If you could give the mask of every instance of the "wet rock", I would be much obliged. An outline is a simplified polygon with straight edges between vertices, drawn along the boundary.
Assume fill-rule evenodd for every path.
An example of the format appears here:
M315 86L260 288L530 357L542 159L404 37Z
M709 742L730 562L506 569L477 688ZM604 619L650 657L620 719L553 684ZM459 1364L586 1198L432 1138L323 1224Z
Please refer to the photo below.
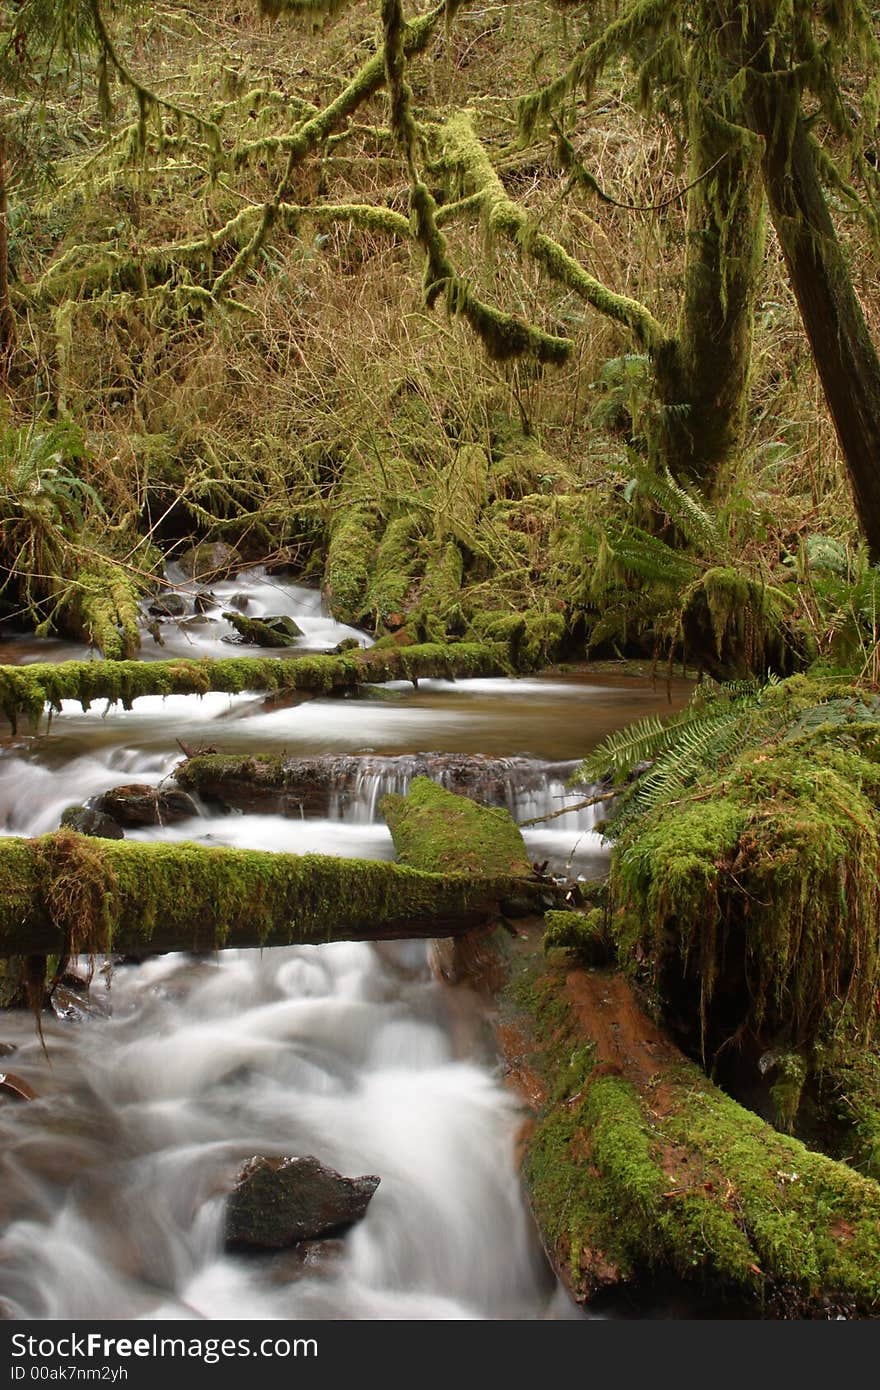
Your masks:
M277 1157L255 1156L242 1166L227 1205L225 1233L226 1248L238 1251L279 1249L335 1231L362 1218L380 1182L378 1176L344 1177L314 1157Z
M18 1044L7 1042L0 1042L0 1056L7 1056L18 1050Z
M110 1017L110 1011L107 1004L89 994L83 995L79 989L73 989L63 984L58 984L53 990L49 999L49 1005L56 1018L66 1023L81 1023L90 1019Z
M250 618L233 611L224 611L221 616L234 627L239 635L238 640L244 643L272 648L292 646L303 634L292 618L283 615L260 618Z
M148 611L155 618L172 618L184 616L189 608L183 596L174 592L169 592L153 599L149 604Z
M197 593L194 597L193 602L194 608L198 617L191 620L194 622L203 622L207 620L204 617L207 611L217 606L216 596L208 590L204 590Z
M229 575L241 567L242 561L237 551L223 541L201 543L186 550L177 558L184 573L190 578L199 579L209 576L213 579Z
M363 644L356 638L350 637L341 640L332 650L333 654L343 654L348 651L359 650Z
M128 784L109 790L91 801L95 813L107 815L118 826L130 827L167 824L198 815L198 809L191 796L180 788L158 788L145 784Z
M100 838L119 839L124 838L124 831L114 818L99 809L78 805L73 805L66 808L61 815L60 824L62 828L73 830L81 834Z
M231 596L229 603L231 608L240 613L246 612L250 605L251 599L249 595L242 591Z

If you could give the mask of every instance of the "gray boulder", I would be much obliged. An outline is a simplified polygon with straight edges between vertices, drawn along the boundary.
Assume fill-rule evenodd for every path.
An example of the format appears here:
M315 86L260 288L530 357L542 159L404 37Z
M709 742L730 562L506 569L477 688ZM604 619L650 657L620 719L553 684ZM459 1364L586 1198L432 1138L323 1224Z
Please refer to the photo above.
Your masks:
M362 1218L380 1182L378 1176L344 1177L314 1157L277 1157L255 1156L242 1165L226 1209L225 1240L228 1249L239 1251L276 1250L335 1231Z

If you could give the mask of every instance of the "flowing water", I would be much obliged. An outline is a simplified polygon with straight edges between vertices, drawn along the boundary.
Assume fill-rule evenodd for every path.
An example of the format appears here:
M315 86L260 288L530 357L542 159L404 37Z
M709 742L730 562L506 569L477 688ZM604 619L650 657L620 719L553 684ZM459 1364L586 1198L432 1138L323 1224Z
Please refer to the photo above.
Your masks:
M4 1014L0 1041L16 1049L1 1063L33 1086L38 1099L0 1103L0 1203L6 1232L0 1242L0 1300L12 1318L536 1318L572 1315L546 1267L519 1190L513 1151L521 1114L497 1073L483 1004L467 989L450 990L430 978L424 942L223 952L203 961L176 954L98 969L88 1003L68 991L45 1026L48 1060L26 1015ZM610 730L668 705L665 686L577 677L440 682L378 689L359 698L313 699L283 704L252 696L143 698L129 711L65 707L43 735L0 742L0 833L33 834L55 829L63 807L129 781L159 785L182 757L176 741L223 749L337 759L319 814L228 814L206 807L188 821L129 833L286 850L389 858L393 848L376 806L384 790L402 790L423 765L416 753L488 755L469 769L489 797L523 820L583 799L564 785L575 760ZM222 1241L224 1191L243 1160L257 1153L315 1155L347 1175L374 1173L382 1180L365 1218L339 1240L268 1258L225 1254ZM562 870L596 876L604 858L593 809L579 809L526 832L531 853ZM294 616L313 646L330 647L348 633L323 614L313 592L268 582L260 571L215 598ZM3 645L4 659L33 660L45 654L34 641ZM447 782L460 777L463 760L440 762ZM202 656L224 635L201 632Z

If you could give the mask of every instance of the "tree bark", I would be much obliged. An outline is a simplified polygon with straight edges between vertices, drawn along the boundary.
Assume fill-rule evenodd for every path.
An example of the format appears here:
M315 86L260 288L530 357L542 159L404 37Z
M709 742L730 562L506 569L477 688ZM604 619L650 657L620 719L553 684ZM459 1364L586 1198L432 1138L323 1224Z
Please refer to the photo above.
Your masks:
M711 110L697 93L691 99L688 121L690 152L685 289L677 336L669 351L658 355L656 369L663 408L660 423L660 454L674 475L713 492L726 462L735 457L742 443L748 400L755 295L764 244L763 199L758 141Z
M762 75L753 81L749 109L752 126L764 139L763 174L770 210L851 481L858 516L873 562L880 560L880 363L825 199L809 138L800 109L800 93L793 79L776 73Z

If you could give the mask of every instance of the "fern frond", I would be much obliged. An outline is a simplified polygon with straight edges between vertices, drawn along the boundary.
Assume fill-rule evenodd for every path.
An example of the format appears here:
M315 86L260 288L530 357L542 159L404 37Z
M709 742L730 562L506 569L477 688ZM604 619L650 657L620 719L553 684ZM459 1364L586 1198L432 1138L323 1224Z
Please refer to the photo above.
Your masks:
M661 475L641 466L634 471L640 493L651 499L663 512L670 522L695 548L703 556L711 560L713 564L723 563L728 556L729 546L716 517L705 502L674 479L667 467Z

